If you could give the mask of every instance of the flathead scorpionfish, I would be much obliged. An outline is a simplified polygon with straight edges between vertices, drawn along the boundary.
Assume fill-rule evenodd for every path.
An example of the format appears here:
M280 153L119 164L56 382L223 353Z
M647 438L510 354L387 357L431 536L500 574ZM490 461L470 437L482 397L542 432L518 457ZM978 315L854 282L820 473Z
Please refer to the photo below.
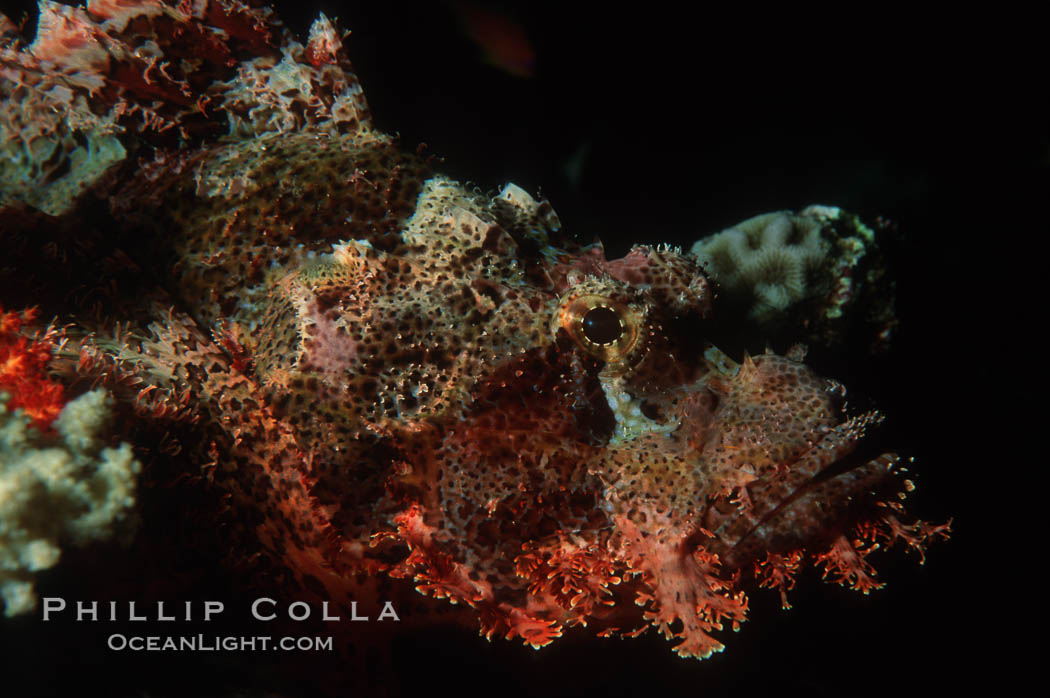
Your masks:
M452 604L485 635L544 646L575 625L605 636L639 634L651 626L672 640L679 656L704 658L721 649L720 632L746 621L749 589L768 587L786 597L801 566L811 561L833 580L863 592L879 587L867 553L896 540L919 550L947 528L914 520L901 503L911 485L895 453L873 449L865 435L882 419L878 413L846 414L839 385L810 371L801 350L731 358L705 339L705 322L718 311L714 288L695 256L667 247L639 246L609 261L600 244L581 246L564 233L551 204L512 184L487 194L432 171L432 161L375 129L338 33L322 15L303 46L267 11L232 0L90 0L82 10L43 2L38 38L26 47L5 24L4 75L23 117L18 136L48 156L26 164L22 215L66 231L85 200L102 200L118 226L119 258L125 293L96 296L94 308L71 317L55 361L70 386L97 384L113 393L145 461L178 458L206 486L220 490L240 561L265 559L273 585L339 606L407 590L424 610Z

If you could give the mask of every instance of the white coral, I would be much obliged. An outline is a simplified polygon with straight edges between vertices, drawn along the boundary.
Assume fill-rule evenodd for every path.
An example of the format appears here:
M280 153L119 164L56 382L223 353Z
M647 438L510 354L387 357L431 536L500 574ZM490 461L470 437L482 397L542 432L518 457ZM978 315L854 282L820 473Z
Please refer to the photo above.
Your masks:
M695 243L692 250L718 284L722 292L738 297L751 296L750 318L761 323L773 319L786 309L815 291L806 281L825 263L832 247L822 236L822 229L825 221L838 215L838 209L813 206L799 213L783 211L760 215Z
M33 573L54 566L60 557L60 543L67 542L77 546L106 539L128 527L135 502L135 481L141 466L133 457L130 445L123 443L116 448L103 448L102 436L111 413L111 399L102 389L88 393L68 403L54 423L56 435L48 436L29 426L30 420L19 411L8 411L6 395L0 395L0 593L7 617L31 611L37 603L32 584Z

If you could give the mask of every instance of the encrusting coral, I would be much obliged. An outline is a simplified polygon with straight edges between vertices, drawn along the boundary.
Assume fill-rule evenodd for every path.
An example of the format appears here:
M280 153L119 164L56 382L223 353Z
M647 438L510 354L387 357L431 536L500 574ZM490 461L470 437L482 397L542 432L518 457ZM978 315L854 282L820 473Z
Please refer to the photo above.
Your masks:
M737 294L749 293L754 297L748 315L761 322L771 320L795 303L815 292L811 277L820 270L831 245L821 237L821 220L807 214L808 209L800 214L783 211L759 215L695 243L692 250L726 293Z
M798 212L780 211L757 216L695 242L691 250L711 276L723 301L740 309L760 331L770 333L789 325L802 327L804 334L793 339L827 345L841 344L847 320L857 322L859 318L869 325L869 340L873 350L885 349L896 325L893 285L886 282L884 262L876 237L876 230L862 222L860 218L836 207L813 205Z

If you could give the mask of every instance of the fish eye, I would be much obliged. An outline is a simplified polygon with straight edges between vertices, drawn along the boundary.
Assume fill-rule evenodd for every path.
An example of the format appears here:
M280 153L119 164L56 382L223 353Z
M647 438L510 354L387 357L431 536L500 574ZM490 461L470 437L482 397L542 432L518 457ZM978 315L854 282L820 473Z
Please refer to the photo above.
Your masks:
M564 298L556 320L556 326L564 329L577 345L591 355L611 364L626 362L638 346L643 322L642 316L629 305L604 295L584 293Z
M623 335L624 329L623 323L617 311L605 306L597 306L588 311L583 317L581 322L583 335L590 341L599 345L604 345L613 343Z

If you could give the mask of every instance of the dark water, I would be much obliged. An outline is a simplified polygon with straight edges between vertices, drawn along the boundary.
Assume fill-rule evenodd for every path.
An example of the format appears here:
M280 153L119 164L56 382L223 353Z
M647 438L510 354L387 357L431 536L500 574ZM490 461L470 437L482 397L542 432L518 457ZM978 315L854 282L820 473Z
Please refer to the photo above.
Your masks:
M1009 398L1002 394L1002 346L1013 345L1011 309L1028 307L1008 284L1018 251L1001 240L1008 235L1022 245L1037 232L1024 224L1024 200L1045 195L1050 157L1046 100L1019 78L1028 61L964 38L970 34L909 18L768 17L751 10L732 14L655 3L619 12L607 6L566 10L557 3L508 2L495 6L518 18L536 50L536 77L521 79L484 63L448 4L358 3L343 8L313 0L280 8L287 22L304 33L319 8L352 30L347 47L380 128L446 158L441 170L490 190L509 180L550 199L566 227L585 240L600 236L614 258L637 242L682 244L759 213L822 203L897 222L901 235L888 246L897 276L900 329L890 354L872 360L860 346L832 354L813 348L818 370L840 380L889 415L881 440L916 461L919 489L912 510L933 522L955 517L954 540L932 547L925 567L898 549L876 563L888 588L866 597L802 576L790 612L781 611L774 592L752 594L752 618L727 641L727 652L703 662L678 659L660 637L602 641L579 631L538 652L504 641L485 642L466 630L401 635L390 660L399 681L347 693L362 696L382 688L406 695L426 695L445 684L463 695L768 695L853 696L945 694L1003 674L1006 655L985 625L997 615L988 593L1004 593L992 580L1006 545L992 534L1011 495L998 489L1006 458L1001 443ZM244 656L127 656L98 650L101 633L67 626L59 634L31 619L4 622L0 666L28 680L13 696L107 686L113 695L194 695L308 695L345 670L331 660L308 657L296 676ZM69 581L45 575L40 589L59 588ZM752 351L761 351L767 338L755 337Z

